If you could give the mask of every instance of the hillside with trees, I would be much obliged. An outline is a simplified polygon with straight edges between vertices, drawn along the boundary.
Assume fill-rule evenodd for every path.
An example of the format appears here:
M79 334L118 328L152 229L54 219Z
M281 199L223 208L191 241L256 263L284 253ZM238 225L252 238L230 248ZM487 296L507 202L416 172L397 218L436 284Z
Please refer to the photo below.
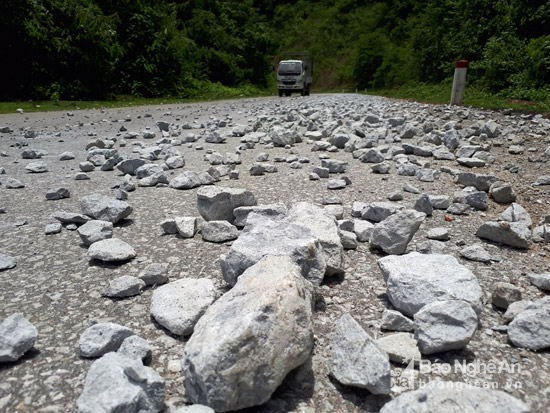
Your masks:
M538 100L550 98L550 2L534 0L389 0L385 1L351 0L245 0L241 1L221 0L118 0L4 0L0 5L4 87L1 100L34 99L103 99L119 95L192 97L211 85L234 87L249 85L274 92L273 65L288 51L307 50L312 54L315 62L314 85L325 90L385 88L418 82L437 83L449 81L456 61L462 58L471 61L467 81L485 90L515 99Z

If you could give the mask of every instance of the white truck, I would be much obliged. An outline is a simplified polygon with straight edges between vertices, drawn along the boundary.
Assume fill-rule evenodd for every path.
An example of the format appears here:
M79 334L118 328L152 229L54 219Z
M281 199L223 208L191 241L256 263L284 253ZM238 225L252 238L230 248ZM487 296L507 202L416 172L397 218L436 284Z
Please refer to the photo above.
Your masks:
M313 64L308 54L304 53L297 55L303 59L298 60L283 60L279 62L277 73L277 83L279 96L290 96L292 92L299 92L303 96L309 96L312 82Z

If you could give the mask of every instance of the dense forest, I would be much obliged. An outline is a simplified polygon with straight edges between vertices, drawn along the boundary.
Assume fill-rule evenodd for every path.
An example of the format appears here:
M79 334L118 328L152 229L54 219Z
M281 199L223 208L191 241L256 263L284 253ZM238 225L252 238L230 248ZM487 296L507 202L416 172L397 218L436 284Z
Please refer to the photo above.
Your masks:
M454 64L459 59L470 60L468 81L484 89L518 99L550 99L550 2L538 0L329 0L60 0L1 0L0 5L0 21L3 86L0 100L43 99L109 98L117 95L193 97L202 89L214 85L241 87L248 85L275 91L273 66L289 51L308 50L315 61L314 86L325 89L358 88L384 88L417 82L440 83L452 77Z

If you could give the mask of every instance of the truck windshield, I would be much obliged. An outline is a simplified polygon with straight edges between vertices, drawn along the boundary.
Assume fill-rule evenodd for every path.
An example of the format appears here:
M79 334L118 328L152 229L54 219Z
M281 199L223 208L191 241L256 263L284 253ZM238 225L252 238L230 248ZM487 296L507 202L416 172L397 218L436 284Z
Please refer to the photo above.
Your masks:
M280 62L278 71L279 75L300 75L302 71L302 66L301 62Z

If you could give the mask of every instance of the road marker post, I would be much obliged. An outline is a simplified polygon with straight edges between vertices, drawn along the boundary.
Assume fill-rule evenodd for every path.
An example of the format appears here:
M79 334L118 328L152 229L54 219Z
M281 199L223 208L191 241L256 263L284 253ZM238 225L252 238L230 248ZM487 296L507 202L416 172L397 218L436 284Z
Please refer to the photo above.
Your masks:
M465 87L468 62L467 60L459 60L456 64L453 81L451 98L450 105L462 105L464 94Z

